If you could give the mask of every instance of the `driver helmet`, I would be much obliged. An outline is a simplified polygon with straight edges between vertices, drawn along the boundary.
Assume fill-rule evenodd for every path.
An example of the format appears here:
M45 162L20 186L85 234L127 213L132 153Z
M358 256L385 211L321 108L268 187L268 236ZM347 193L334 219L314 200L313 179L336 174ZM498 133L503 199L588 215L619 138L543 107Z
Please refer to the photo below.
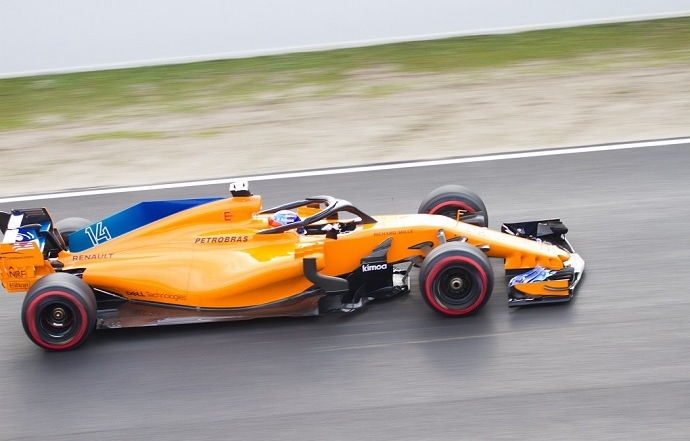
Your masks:
M300 217L294 212L289 210L280 210L271 216L268 220L269 225L272 227L278 227L295 223L301 221ZM301 227L297 229L297 233L304 234L305 232L304 228Z

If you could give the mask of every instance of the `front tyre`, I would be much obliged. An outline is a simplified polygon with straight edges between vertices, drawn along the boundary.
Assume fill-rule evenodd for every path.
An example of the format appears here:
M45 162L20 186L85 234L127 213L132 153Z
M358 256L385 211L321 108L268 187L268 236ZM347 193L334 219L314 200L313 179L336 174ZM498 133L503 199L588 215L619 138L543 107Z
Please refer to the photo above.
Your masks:
M444 315L455 317L470 315L482 308L489 300L493 287L493 272L488 258L481 250L467 243L461 242L447 242L432 250L424 260L421 266L419 274L419 284L422 297L431 308Z
M447 216L456 220L460 214L460 220L469 223L483 227L488 227L488 215L486 207L479 195L473 191L465 187L458 185L447 185L438 188L429 193L422 201L417 212L423 214L433 214Z
M65 273L54 273L43 277L34 284L26 295L22 308L22 323L27 336L36 344L45 349L53 351L63 351L76 348L86 340L95 326L97 309L96 299L92 290L84 281L73 275Z

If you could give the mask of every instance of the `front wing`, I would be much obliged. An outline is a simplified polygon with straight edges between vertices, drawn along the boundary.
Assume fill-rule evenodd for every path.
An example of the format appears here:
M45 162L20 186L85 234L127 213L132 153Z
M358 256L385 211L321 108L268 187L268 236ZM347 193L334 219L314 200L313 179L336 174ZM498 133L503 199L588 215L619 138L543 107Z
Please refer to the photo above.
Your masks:
M538 266L515 276L510 280L508 288L509 307L525 306L539 304L567 302L571 300L584 272L585 262L572 246L565 236L568 231L567 227L558 219L543 220L517 223L507 223L502 225L502 232L540 242L550 243L564 249L570 253L570 259L564 262L564 268L559 270L552 270Z

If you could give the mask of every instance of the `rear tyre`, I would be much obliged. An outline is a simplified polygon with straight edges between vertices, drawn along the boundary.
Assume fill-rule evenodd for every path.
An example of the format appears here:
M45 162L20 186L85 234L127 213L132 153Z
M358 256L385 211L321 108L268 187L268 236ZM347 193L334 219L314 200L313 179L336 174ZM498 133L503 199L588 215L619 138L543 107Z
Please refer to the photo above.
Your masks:
M27 336L36 344L45 349L53 351L61 351L74 349L85 341L95 327L97 308L96 300L93 291L84 281L73 275L66 273L54 273L43 277L34 284L26 295L22 308L22 323Z
M489 222L488 215L485 204L477 193L465 187L458 185L447 185L438 188L427 195L422 201L418 209L418 213L443 215L457 220L458 213L462 214L460 219L479 226L487 227Z
M443 315L457 317L469 315L477 312L487 303L491 295L493 287L493 274L489 260L481 250L467 243L461 242L447 242L432 250L422 263L419 274L419 282L421 294L427 305Z
M68 236L74 232L78 231L91 225L92 223L90 220L82 218L76 217L70 217L57 222L55 225L55 227L60 234L68 250L69 246Z

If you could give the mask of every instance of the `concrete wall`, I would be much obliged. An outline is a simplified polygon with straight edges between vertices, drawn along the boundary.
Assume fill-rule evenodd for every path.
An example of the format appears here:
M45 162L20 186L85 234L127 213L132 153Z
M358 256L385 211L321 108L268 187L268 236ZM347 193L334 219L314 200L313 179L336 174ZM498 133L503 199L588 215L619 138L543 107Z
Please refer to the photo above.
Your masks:
M251 56L432 38L461 35L508 32L519 30L664 17L690 15L690 3L686 0L628 0L615 2L598 0L236 0L0 0L0 77L21 76L40 73L65 72Z

